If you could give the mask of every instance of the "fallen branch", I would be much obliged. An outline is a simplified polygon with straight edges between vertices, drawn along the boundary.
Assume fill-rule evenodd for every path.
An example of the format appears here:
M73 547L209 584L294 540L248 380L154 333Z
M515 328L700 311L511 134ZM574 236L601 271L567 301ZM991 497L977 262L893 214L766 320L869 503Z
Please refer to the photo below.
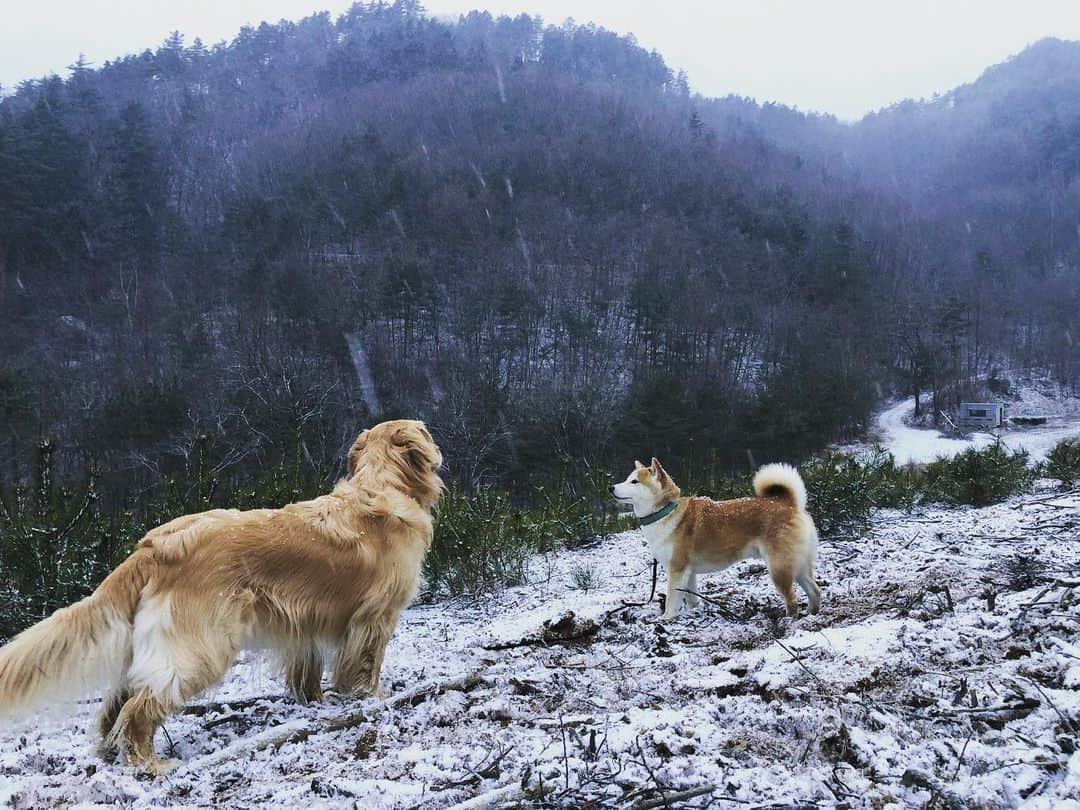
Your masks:
M499 767L504 759L514 750L514 745L510 747L491 752L477 768L464 767L468 775L455 781L446 783L441 786L431 788L435 790L442 790L478 784L486 780L499 778L501 772Z
M931 711L928 719L964 715L972 715L995 728L1001 728L1007 723L1027 716L1041 705L1041 701L1033 697L1023 696L1014 703L1003 703L992 706L974 707L950 707L946 709L940 708Z
M306 719L279 725L252 736L240 740L218 751L187 763L183 768L190 771L206 769L268 747L278 747L287 743L302 742L314 735L335 732L355 727L372 719L374 715L383 710L417 705L430 697L452 691L468 691L485 682L477 671L454 679L439 683L429 683L398 696L381 700L366 711L361 711L331 719L321 724Z
M430 697L452 691L470 691L486 682L478 670L444 682L436 682L423 685L396 697L383 699L374 709L391 708L400 708L406 705L415 706Z
M713 783L686 790L674 792L661 792L660 797L640 800L632 805L630 810L651 810L655 808L672 806L673 804L701 796L710 794L716 789Z
M451 806L448 810L484 810L501 803L511 801L518 798L524 794L523 788L515 784L493 790Z
M744 610L739 613L718 600L695 591L688 589L677 589L690 596L697 597L707 604L718 608L718 613L725 619L729 621L737 621L744 622L752 616L754 611L748 611Z
M312 732L312 723L306 719L279 725L254 735L242 738L217 751L190 761L182 765L182 770L192 772L204 772L225 762L270 747L277 747L288 742L306 739Z
M794 661L817 681L822 683L822 679L806 665L798 655L778 639L774 639L774 642L784 650Z
M1040 605L1042 599L1047 593L1056 588L1063 588L1067 591L1080 586L1080 580L1060 579L1056 579L1042 589L1032 602L1021 605L1021 612L1025 612L1031 608ZM1046 604L1052 604L1052 602Z
M1057 508L1075 508L1075 504L1054 504L1050 502L1070 497L1071 491L1065 491L1054 495L1027 501L1014 505L1012 509L1017 510L1028 506L1043 505L1048 505Z
M938 801L948 810L964 810L967 806L965 802L945 788L942 782L933 776L923 771L913 768L908 768L901 777L901 783L906 787L914 787L931 792L931 800L927 803L927 807Z
M202 716L212 713L219 713L229 710L240 710L253 707L265 701L279 701L287 698L281 694L245 698L241 700L193 704L185 707L181 712L187 715Z

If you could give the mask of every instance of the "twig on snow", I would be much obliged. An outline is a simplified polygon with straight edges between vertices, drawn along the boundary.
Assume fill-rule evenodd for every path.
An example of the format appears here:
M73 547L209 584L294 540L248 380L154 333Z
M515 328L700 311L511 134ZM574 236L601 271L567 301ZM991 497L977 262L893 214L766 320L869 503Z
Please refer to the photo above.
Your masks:
M682 791L670 792L661 791L661 797L639 800L630 806L630 810L650 810L661 807L668 807L675 803L710 794L715 791L715 784L708 784Z

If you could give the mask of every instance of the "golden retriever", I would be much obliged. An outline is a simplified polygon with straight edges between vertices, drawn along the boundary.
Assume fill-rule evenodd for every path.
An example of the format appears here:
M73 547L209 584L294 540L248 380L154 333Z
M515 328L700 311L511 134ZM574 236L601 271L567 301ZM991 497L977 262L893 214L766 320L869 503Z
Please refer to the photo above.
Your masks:
M347 475L329 494L282 508L245 511L220 509L178 518L147 533L134 552L88 597L24 631L0 649L0 715L16 716L51 700L73 697L95 686L108 685L100 722L104 755L123 754L135 767L159 774L174 764L156 758L152 737L168 713L223 678L240 648L267 645L280 653L289 690L300 702L321 699L322 643L336 647L333 687L343 694L376 693L385 649L401 612L415 597L423 559L433 537L432 508L442 492L441 452L422 422L398 419L361 432L348 454Z
M668 581L664 619L675 618L685 598L691 606L698 604L696 573L719 571L744 558L764 558L774 584L785 600L789 616L796 617L799 611L793 585L797 581L807 594L812 614L820 610L821 592L813 577L818 535L812 519L806 511L807 490L796 469L784 464L769 464L759 469L752 482L755 497L721 501L700 497L681 497L681 491L655 457L648 468L636 460L634 469L625 481L610 487L613 498L632 505L653 555L666 568Z

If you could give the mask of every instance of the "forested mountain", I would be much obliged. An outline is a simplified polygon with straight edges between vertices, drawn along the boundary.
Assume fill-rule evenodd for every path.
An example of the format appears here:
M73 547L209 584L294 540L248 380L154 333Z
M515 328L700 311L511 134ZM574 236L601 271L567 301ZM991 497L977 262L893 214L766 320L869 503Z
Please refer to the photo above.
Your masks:
M470 482L544 483L570 458L605 464L655 452L679 465L733 469L770 458L796 458L859 430L875 401L893 388L956 392L953 384L1009 363L1039 364L1075 385L1080 369L1072 334L1080 301L1076 185L1080 45L1046 41L939 100L903 103L851 126L774 105L694 96L658 55L600 28L473 13L452 23L429 19L417 3L406 0L242 30L234 41L210 47L174 33L160 47L98 67L76 62L67 77L26 82L0 103L0 402L4 469L24 476L29 445L40 436L55 436L69 464L107 468L117 489L151 487L201 457L221 476L296 458L316 469L332 463L359 426L382 414L420 415L433 425L454 476Z

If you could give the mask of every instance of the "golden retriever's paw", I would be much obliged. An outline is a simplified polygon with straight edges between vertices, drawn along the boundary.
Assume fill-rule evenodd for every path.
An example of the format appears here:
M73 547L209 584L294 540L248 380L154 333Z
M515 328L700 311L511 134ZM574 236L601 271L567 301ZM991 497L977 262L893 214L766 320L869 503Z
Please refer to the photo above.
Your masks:
M132 763L138 775L143 778L154 779L166 776L174 771L183 764L183 760L176 758L155 758L140 761Z

